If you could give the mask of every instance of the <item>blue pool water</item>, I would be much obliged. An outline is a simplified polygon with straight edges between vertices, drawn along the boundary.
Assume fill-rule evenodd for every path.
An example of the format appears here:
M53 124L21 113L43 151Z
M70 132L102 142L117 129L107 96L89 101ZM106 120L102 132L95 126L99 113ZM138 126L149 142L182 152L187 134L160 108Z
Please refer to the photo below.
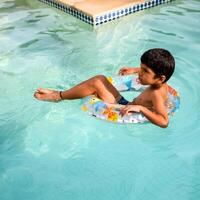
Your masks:
M168 200L200 200L200 109L199 105L200 93L199 75L200 76L199 60L200 40L200 0L177 0L172 3L163 5L128 16L94 29L90 26L67 14L61 12L37 1L27 0L0 0L0 154L0 200L7 200L99 200L153 200L157 199ZM121 65L136 66L140 63L140 56L145 50L155 47L162 47L170 50L176 59L176 71L169 83L178 90L181 96L181 107L178 113L170 118L170 126L165 130L150 124L118 125L99 120L88 116L80 110L80 100L57 103L38 102L32 97L36 88L40 86L58 89L65 89L96 74L116 74ZM127 93L128 98L133 96Z

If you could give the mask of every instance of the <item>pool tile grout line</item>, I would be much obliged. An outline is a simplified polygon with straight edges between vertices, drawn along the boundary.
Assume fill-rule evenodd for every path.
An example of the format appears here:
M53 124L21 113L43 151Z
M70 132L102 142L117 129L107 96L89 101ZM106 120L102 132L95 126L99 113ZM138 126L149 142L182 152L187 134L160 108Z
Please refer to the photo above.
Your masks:
M122 7L124 8L117 9L113 9L103 13L95 15L91 15L74 7L74 6L66 4L57 0L38 0L40 1L54 7L63 11L74 16L79 19L93 26L97 26L116 19L142 10L150 8L156 6L166 3L168 3L175 0L152 0L146 1L142 3L138 3L130 6L131 5Z

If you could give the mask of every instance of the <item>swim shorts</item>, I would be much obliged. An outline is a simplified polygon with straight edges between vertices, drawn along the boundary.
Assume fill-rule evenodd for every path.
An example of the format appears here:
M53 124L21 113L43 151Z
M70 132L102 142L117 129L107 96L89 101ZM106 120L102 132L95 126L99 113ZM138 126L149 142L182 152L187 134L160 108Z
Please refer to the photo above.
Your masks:
M122 95L119 100L118 99L117 103L122 105L126 105L130 102L127 100L126 100Z

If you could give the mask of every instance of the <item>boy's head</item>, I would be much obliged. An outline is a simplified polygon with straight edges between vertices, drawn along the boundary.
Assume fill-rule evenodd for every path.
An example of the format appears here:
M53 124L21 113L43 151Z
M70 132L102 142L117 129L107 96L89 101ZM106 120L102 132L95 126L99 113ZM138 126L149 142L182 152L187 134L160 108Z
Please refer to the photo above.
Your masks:
M169 51L159 48L156 48L148 50L141 56L141 63L144 64L152 70L155 74L155 78L158 78L162 76L165 76L165 81L164 79L163 83L169 80L169 79L173 73L175 68L175 62L174 58Z

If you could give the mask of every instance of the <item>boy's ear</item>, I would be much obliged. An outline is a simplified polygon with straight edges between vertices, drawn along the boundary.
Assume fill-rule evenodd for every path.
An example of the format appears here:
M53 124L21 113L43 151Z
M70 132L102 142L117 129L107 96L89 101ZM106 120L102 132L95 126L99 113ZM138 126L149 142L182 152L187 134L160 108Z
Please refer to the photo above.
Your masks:
M166 80L166 76L165 75L161 75L160 78L160 79L162 83Z

